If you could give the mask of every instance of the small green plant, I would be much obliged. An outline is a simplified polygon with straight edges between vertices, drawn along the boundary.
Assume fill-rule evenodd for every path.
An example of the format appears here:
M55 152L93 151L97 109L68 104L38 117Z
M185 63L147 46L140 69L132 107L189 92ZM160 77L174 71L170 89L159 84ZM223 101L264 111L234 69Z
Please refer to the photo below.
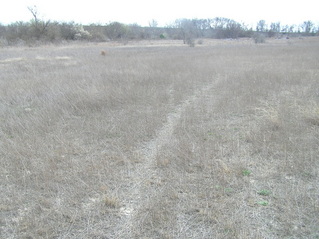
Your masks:
M246 169L245 168L242 172L242 175L245 176L250 176L251 172L250 170Z
M234 189L230 188L224 188L224 193L229 196L230 195L234 192Z
M269 204L268 201L259 201L256 203L263 206L267 206Z
M160 39L165 39L165 35L164 34L160 34Z
M270 195L270 191L268 190L262 190L257 192L259 195L266 196Z

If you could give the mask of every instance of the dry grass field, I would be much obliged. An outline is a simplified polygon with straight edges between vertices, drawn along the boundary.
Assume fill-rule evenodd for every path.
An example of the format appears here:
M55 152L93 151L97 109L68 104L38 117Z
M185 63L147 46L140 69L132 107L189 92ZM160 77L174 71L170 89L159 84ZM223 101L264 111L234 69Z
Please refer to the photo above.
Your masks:
M252 40L230 41L206 41L194 48L176 42L161 41L121 45L97 44L41 47L37 48L0 48L0 238L7 238L168 238L314 238L319 239L319 38L268 40L265 44L255 45Z

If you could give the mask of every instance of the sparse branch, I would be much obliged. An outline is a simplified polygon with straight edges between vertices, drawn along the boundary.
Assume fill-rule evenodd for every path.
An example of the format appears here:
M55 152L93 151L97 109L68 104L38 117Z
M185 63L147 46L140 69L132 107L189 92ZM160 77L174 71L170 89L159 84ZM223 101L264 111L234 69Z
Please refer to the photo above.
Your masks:
M32 15L34 19L34 23L33 21L31 24L34 29L34 35L37 39L41 38L44 34L46 30L50 23L50 20L46 21L39 20L38 15L38 11L36 6L29 6L28 9Z
M37 24L38 22L38 14L37 7L35 6L31 7L30 5L28 8L29 12L30 11L34 18L35 23Z
M158 22L154 19L152 19L149 23L149 27L154 28L158 27Z

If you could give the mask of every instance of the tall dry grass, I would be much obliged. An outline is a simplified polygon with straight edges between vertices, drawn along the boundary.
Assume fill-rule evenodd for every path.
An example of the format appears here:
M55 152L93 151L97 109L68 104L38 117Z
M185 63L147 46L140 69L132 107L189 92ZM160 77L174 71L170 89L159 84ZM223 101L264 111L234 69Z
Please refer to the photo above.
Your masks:
M19 48L1 49L0 62L0 170L2 196L0 200L0 234L5 238L231 238L315 238L319 236L318 226L318 156L319 141L318 54L319 42L316 37L302 40L270 41L263 45L237 43L212 45L204 44L198 47L125 47L105 48L108 54L100 56L101 48L93 45L72 47ZM134 215L134 224L127 230L123 229L125 203L131 192L132 182L146 159L135 152L146 142L158 137L157 133L167 122L167 116L179 110L181 105L184 107L171 135L157 153L153 176L142 183L141 199L144 203ZM202 92L197 90L211 84L212 88Z

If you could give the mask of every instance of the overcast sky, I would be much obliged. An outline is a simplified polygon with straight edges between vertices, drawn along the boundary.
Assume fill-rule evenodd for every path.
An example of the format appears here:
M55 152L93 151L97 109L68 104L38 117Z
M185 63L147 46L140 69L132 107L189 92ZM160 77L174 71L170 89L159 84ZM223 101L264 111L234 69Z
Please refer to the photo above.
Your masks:
M207 18L224 17L248 24L253 25L259 20L266 20L267 23L280 21L283 24L300 24L304 21L309 20L313 21L315 24L319 24L318 0L232 0L221 0L217 1L211 0L156 0L88 0L89 1L79 0L2 0L0 7L0 23L7 24L18 21L29 21L33 17L26 7L36 5L40 16L43 20L72 21L83 24L96 23L104 24L113 21L118 21L122 23L131 24L136 23L145 27L153 18L158 22L160 26L164 26L179 18Z

